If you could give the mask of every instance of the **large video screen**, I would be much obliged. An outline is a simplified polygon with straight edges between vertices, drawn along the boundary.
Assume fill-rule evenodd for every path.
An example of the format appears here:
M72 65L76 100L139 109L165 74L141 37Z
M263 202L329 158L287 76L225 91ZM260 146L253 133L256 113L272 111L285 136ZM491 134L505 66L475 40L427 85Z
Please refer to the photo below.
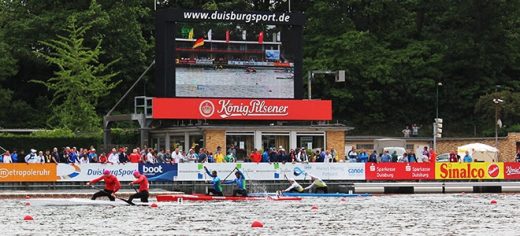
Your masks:
M242 98L294 98L294 55L286 44L283 26L251 24L223 23L185 23L179 22L176 27L175 38L175 59L176 97L219 97Z

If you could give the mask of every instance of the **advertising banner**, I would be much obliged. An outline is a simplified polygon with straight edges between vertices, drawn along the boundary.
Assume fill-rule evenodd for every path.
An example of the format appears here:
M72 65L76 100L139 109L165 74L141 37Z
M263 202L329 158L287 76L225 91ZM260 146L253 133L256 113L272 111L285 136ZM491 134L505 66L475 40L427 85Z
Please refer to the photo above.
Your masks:
M294 163L296 164L288 163L284 164L280 163L258 163L207 163L203 164L199 163L178 163L178 174L175 178L176 181L203 181L212 179L204 170L205 165L209 171L216 170L218 175L222 178L233 172L236 167L242 171L247 179L252 180L283 180L287 177L301 180L305 179L309 179L308 174L312 174L325 180L365 180L365 167L364 163L312 163L306 164ZM234 174L227 179L235 179ZM298 172L298 176L294 175Z
M104 164L92 163L90 164L58 164L57 175L58 181L89 181L102 175L103 171L107 169L121 181L132 181L136 179L133 176L133 172L138 169L138 163L114 164Z
M172 182L177 174L178 168L178 164L139 164L139 171L147 177L149 181L155 181Z
M440 180L453 179L451 180L464 179L504 179L504 163L472 162L474 163L436 163L435 179Z
M253 99L227 99L183 98L153 98L152 103L153 119L199 119L222 120L332 120L332 102L329 100L297 100ZM183 107L183 112L178 112L178 107Z
M56 182L56 173L57 171L56 164L44 164L36 163L32 164L20 163L11 163L7 164L0 164L0 182Z
M431 163L369 163L365 163L366 167L366 179L369 180L432 180L435 178L434 169L435 166Z
M504 179L510 179L519 180L520 178L520 162L507 162L505 163L504 164L505 169L504 174Z

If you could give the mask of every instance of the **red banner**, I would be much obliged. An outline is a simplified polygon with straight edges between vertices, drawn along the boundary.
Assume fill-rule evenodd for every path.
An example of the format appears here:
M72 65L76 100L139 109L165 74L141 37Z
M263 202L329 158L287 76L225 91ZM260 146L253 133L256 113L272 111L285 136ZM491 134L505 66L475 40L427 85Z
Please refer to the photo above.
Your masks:
M332 120L332 102L329 100L285 100L263 99L235 99L213 98L153 98L152 104L153 114L153 119L191 119L232 120Z
M505 162L504 165L504 179L514 179L519 180L520 178L520 162Z
M435 180L435 165L432 163L370 163L366 163L366 179L369 180Z

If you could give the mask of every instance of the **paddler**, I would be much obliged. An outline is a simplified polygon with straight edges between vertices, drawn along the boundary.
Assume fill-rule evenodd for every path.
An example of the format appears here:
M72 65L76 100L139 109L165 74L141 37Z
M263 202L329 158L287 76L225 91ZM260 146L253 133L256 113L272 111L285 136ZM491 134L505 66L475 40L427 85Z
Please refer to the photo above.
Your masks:
M294 178L289 178L288 180L291 185L286 189L281 191L282 193L285 192L290 192L301 193L305 190L304 189L299 183L298 184Z
M137 170L133 172L133 176L137 179L132 182L128 185L133 186L134 184L138 184L139 186L138 192L134 194L129 197L128 202L132 202L134 198L140 198L142 203L143 202L148 202L149 192L149 184L148 180L146 176L141 174L141 173Z
M308 174L311 179L311 181L313 181L311 185L310 185L303 189L306 190L313 188L314 187L315 187L313 192L316 193L320 192L327 193L328 193L328 188L326 184L322 179L311 174Z
M91 199L94 200L98 197L104 196L108 197L111 201L115 201L115 194L121 187L120 183L116 176L112 175L109 170L105 169L102 176L98 178L94 179L87 183L85 185L89 186L98 182L102 180L104 180L105 184L105 186L103 190L101 190L93 195Z
M214 170L210 173L208 169L204 165L204 168L206 172L212 179L210 182L213 186L213 188L212 189L208 189L208 195L223 196L222 190L223 190L220 178L218 177L217 172L218 171Z
M245 177L241 171L237 169L237 170L235 173L236 179L234 180L230 180L224 181L224 184L236 184L236 188L234 188L233 192L233 196L237 196L239 194L242 196L246 197L247 196L246 181Z

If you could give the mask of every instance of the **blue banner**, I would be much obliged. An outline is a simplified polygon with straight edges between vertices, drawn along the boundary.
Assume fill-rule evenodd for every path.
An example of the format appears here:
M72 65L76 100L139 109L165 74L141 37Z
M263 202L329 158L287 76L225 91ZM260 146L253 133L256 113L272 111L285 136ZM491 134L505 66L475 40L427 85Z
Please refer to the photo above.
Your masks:
M139 171L147 177L149 181L158 181L173 182L174 177L178 175L178 165L176 164L139 164Z

